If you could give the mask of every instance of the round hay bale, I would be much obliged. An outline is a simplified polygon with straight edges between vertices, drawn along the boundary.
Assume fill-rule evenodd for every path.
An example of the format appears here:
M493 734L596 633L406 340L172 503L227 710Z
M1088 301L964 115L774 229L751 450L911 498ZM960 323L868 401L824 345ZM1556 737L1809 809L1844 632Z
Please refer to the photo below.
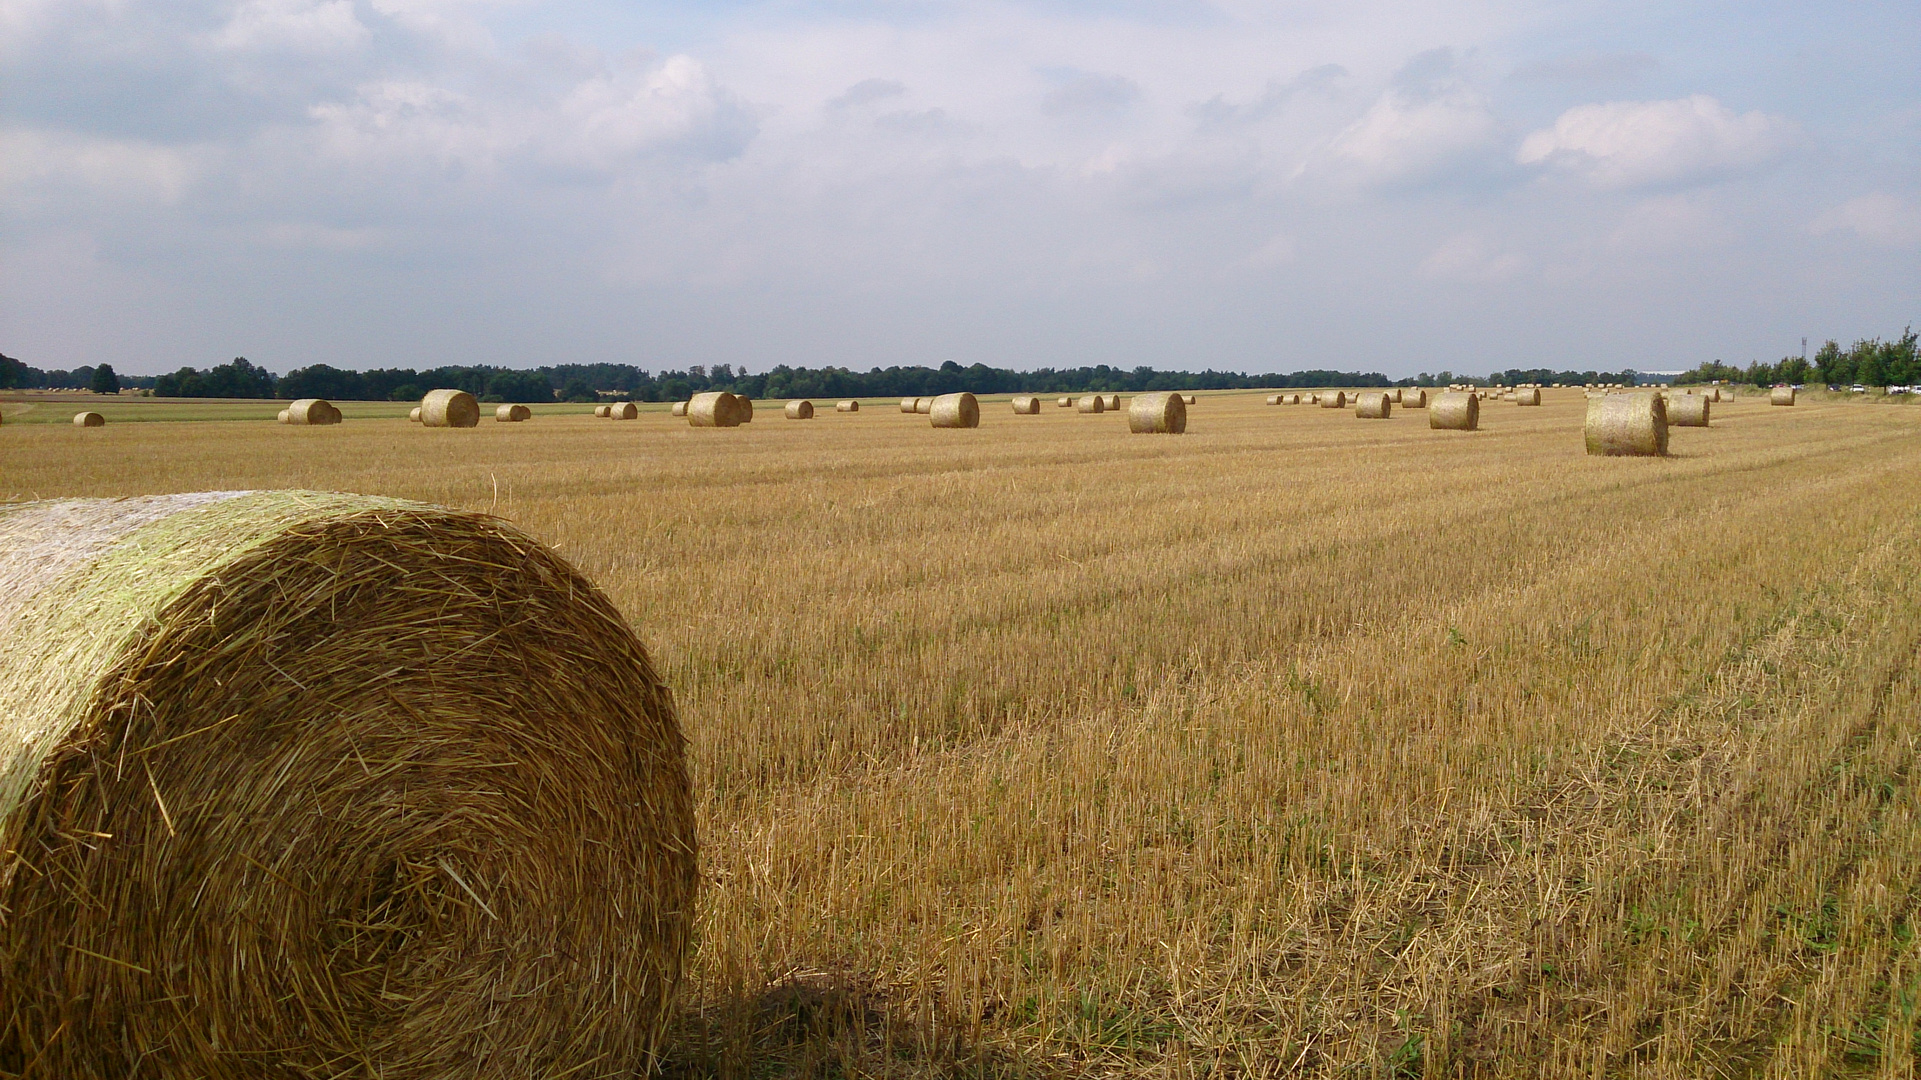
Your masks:
M849 399L837 402L835 408L837 412L844 413L857 413L860 409L860 404L858 400Z
M630 401L614 402L610 408L610 417L617 420L632 420L637 419L639 410L636 404Z
M903 398L900 402L900 412L904 414L912 414L917 411L916 406L918 398Z
M731 395L736 416L741 424L752 423L755 411L753 399L743 395Z
M290 423L290 410L284 409L279 411L277 418L277 422L284 424Z
M1282 404L1283 400L1283 395L1274 394L1265 396L1265 404L1269 406L1274 406Z
M1517 406L1539 406L1541 402L1541 395L1538 388L1529 387L1516 391L1515 398Z
M740 423L739 412L735 405L735 395L724 392L707 392L694 395L687 404L686 416L690 427L735 427Z
M1183 395L1183 405L1192 406L1197 403L1197 396L1192 394Z
M416 406L409 410L408 420L413 423L420 423L422 414L421 407Z
M1427 407L1428 401L1428 395L1426 390L1422 388L1408 388L1402 390L1399 404L1408 409L1423 409Z
M611 418L612 414L612 408L608 405L600 405L595 407L593 414L598 418Z
M1472 431L1477 430L1480 410L1480 399L1478 395L1465 391L1449 391L1436 396L1428 408L1431 429Z
M1103 396L1103 405L1104 411L1113 412L1118 412L1121 408L1120 396L1116 394L1111 394Z
M1668 397L1665 403L1667 425L1685 427L1710 427L1710 400L1707 395L1681 394Z
M1403 396L1403 390L1400 388L1392 388L1386 391L1390 401L1395 404L1401 404Z
M810 400L795 400L787 403L784 409L784 414L787 419L800 420L812 419L814 415L814 407Z
M85 1080L128 1075L138 1060L174 1077L303 1076L640 1076L652 1069L686 953L699 871L684 743L670 695L619 610L570 564L498 518L388 499L307 492L226 492L20 504L0 511L0 904L0 1064L38 1076Z
M1069 396L1061 396L1056 398L1056 406L1059 408L1069 408L1074 407L1075 401L1073 397Z
M1013 412L1018 415L1038 415L1041 410L1040 400L1037 396L1029 395L1017 395L1012 397L1010 402Z
M527 421L531 416L531 411L529 407L523 404L501 404L496 407L494 417L497 422L513 423Z
M1391 417L1393 403L1387 393L1381 392L1360 393L1357 397L1357 417L1362 418L1386 419Z
M1594 456L1662 456L1668 452L1668 425L1665 404L1658 393L1624 393L1608 395L1589 401L1584 429L1587 454Z
M915 412L918 414L929 414L936 399L932 397L920 397L915 399Z
M1772 388L1770 392L1770 404L1777 406L1793 406L1796 402L1796 391L1794 387L1788 386L1778 386Z
M978 428L980 420L980 412L977 399L973 394L964 392L944 395L930 399L928 412L931 425L936 428Z
M671 407L670 412L673 417L686 417L688 408L688 402L682 401L673 403Z
M1077 400L1076 406L1078 412L1085 414L1097 414L1105 411L1105 399L1099 395L1084 395Z
M1128 424L1130 433L1151 433L1184 434L1187 424L1187 406L1186 395L1164 392L1136 395L1129 401Z
M426 394L421 401L421 421L423 426L439 428L472 428L478 425L480 413L479 404L474 396L464 391L451 389L437 389Z
M337 424L340 418L338 411L326 399L308 398L294 400L285 412L286 418L283 422L295 425L314 426Z
M1334 391L1332 392L1323 392L1318 395L1318 404L1323 408L1345 408L1348 402L1347 394L1343 391Z
M89 411L84 411L75 415L72 422L75 426L91 428L104 426L106 422L104 417L100 413Z

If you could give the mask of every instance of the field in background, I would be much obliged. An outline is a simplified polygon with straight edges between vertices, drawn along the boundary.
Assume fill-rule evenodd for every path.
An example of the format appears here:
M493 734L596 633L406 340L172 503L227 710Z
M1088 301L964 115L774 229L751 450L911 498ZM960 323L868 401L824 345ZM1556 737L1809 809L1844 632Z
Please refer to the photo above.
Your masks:
M1675 429L1669 460L1585 458L1578 391L1549 391L1540 409L1487 402L1480 433L1430 432L1419 410L1364 423L1347 411L1262 406L1260 394L1202 396L1185 437L1128 436L1123 417L986 408L980 430L939 432L885 404L796 423L765 407L747 428L695 431L657 411L627 423L566 414L454 432L371 418L313 430L238 423L0 427L0 493L11 499L293 485L394 495L501 513L557 548L603 585L646 640L676 693L692 743L706 872L699 943L668 1067L675 1073L1456 1076L1912 1076L1921 1008L1921 852L1914 773L1921 701L1921 413L1816 402L1776 409L1749 398L1718 409L1712 430Z

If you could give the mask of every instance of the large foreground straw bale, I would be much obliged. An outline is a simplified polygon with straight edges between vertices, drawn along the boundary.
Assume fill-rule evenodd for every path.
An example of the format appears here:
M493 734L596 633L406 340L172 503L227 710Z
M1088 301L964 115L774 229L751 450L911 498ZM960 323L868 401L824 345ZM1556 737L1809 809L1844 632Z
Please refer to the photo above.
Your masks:
M1158 392L1136 395L1130 400L1128 411L1129 430L1133 433L1156 433L1181 434L1185 432L1187 421L1187 396L1175 393Z
M689 783L672 700L619 611L568 563L498 519L386 499L301 492L226 493L32 503L0 509L0 1074L80 1080L111 1077L620 1077L644 1075L656 1051L686 950L697 872Z
M1793 406L1796 402L1796 391L1794 387L1788 386L1778 386L1772 388L1770 392L1770 404L1778 406Z
M1477 431L1480 408L1480 397L1469 391L1449 391L1436 396L1428 409L1431 429Z
M686 414L690 427L736 427L741 421L734 394L724 392L705 392L693 396L688 403Z
M1329 409L1346 407L1348 400L1345 391L1321 392L1318 401L1320 407Z
M80 427L103 427L106 422L104 417L100 413L89 411L84 411L74 415L73 424Z
M496 407L495 414L495 421L500 422L516 423L526 421L531 418L531 409L525 404L501 404Z
M964 392L944 395L930 399L928 412L931 425L936 428L978 428L980 420L980 409L975 395Z
M610 417L616 420L633 420L638 418L638 407L634 402L628 401L614 402L610 409Z
M1516 391L1514 397L1517 406L1540 406L1542 398L1538 388L1526 387Z
M421 423L427 427L473 428L478 425L480 414L479 403L473 395L461 390L449 389L437 389L426 394L421 401Z
M1040 400L1037 396L1029 395L1017 395L1012 397L1010 403L1014 413L1020 415L1038 415L1041 410Z
M328 400L316 398L293 400L285 412L286 416L284 422L292 425L315 426L332 425L340 422L341 414Z
M1584 429L1587 454L1599 456L1663 456L1668 450L1668 424L1665 405L1660 394L1652 392L1612 394L1589 400Z
M1357 417L1362 418L1376 418L1381 419L1390 418L1393 404L1388 394L1375 392L1358 394L1357 399Z
M1404 388L1401 392L1399 404L1408 409L1425 409L1428 404L1428 394L1424 388Z
M1667 422L1670 426L1687 427L1710 427L1710 399L1707 395L1679 394L1667 397L1665 406Z
M1078 412L1086 414L1096 414L1105 411L1105 398L1100 395L1084 395L1078 399L1076 404Z
M802 399L788 402L784 408L784 414L787 419L793 419L804 420L813 418L815 410L811 401Z

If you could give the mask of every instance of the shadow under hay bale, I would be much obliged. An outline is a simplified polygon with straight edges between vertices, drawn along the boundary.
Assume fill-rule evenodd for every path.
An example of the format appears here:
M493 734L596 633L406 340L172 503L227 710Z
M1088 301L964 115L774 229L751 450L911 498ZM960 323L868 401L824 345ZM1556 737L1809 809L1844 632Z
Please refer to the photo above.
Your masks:
M168 1076L299 1075L438 1076L491 1075L643 1075L658 1050L685 955L698 870L683 742L670 696L623 617L592 584L541 544L494 518L395 500L308 492L222 492L129 499L27 503L0 510L0 871L0 1071L77 1080L128 1076L137 1061L163 1062Z

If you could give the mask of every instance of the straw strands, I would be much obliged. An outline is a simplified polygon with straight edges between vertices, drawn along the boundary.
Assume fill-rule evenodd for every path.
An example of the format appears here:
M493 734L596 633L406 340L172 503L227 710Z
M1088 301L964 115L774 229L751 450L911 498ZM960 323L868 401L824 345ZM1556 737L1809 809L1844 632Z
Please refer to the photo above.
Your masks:
M1592 456L1664 456L1668 449L1668 423L1665 405L1660 394L1649 392L1612 394L1589 400L1584 428L1587 453Z
M1357 395L1356 401L1357 417L1362 418L1384 419L1390 418L1393 404L1388 394L1383 392L1369 392Z
M1667 422L1670 426L1685 427L1710 427L1710 398L1706 395L1680 394L1668 397L1665 404Z
M1029 395L1017 395L1012 397L1010 402L1013 412L1018 415L1038 415L1041 410L1040 400L1037 396Z
M74 426L87 428L104 426L106 422L104 417L100 413L89 411L84 411L75 415L73 422Z
M1129 403L1128 414L1129 431L1133 433L1183 434L1187 425L1187 402L1185 396L1177 393L1158 392L1133 396Z
M0 906L0 1068L68 1080L123 1077L141 1060L168 1076L589 1076L642 1075L651 1068L686 953L698 871L688 775L673 700L618 610L573 567L499 519L388 499L303 492L221 493L30 503L0 509Z
M421 401L421 422L425 427L446 428L472 428L478 425L480 413L478 401L473 395L461 390L449 389L437 389L426 394Z
M1771 405L1780 406L1793 406L1796 402L1796 389L1791 386L1779 386L1771 388L1769 401Z
M978 428L980 420L980 409L975 395L964 392L944 395L929 400L929 412L931 426L938 428Z
M1449 391L1436 396L1428 409L1431 429L1472 431L1477 430L1480 410L1480 398L1476 393L1461 391Z

